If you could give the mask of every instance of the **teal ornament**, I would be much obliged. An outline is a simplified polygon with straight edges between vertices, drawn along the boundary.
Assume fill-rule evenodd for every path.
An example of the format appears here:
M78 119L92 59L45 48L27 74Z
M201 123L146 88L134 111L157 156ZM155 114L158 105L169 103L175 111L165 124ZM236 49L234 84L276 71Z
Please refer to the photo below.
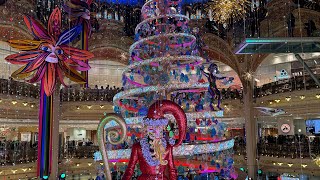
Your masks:
M174 135L173 131L171 131L170 130L169 135L170 138L174 137Z
M178 172L182 174L183 172L184 174L184 167L180 165L178 168Z
M169 124L167 127L167 131L170 131L171 130L171 126Z
M196 70L196 75L199 76L201 75L201 72L199 67L197 67Z

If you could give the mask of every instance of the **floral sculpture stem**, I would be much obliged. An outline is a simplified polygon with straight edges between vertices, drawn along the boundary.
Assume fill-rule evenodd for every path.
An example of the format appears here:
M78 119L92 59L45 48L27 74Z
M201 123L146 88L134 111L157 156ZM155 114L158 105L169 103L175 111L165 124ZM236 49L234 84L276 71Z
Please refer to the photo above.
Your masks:
M51 152L52 146L52 140L53 118L53 95L47 96L46 93L45 94L43 83L41 83L40 94L40 98L39 119L39 125L38 146L38 177L49 177L51 170L52 150Z
M87 25L83 24L82 23L82 27L83 29L81 34L82 48L82 49L88 51L89 47L88 43L89 39L89 30ZM81 73L86 82L86 83L82 85L86 88L88 88L88 71L82 71ZM88 64L88 60L83 61L87 64Z
M98 126L97 133L98 131L98 138L99 148L102 155L105 169L106 179L108 180L112 180L111 173L108 163L108 158L106 148L105 138L104 137L105 125L110 122L114 120L115 121L120 125L121 131L121 135L117 130L113 129L109 130L107 136L108 142L113 145L116 145L122 143L127 137L127 129L125 121L122 117L114 113L111 113L104 116ZM117 139L120 135L120 139L117 141L113 140L112 137Z

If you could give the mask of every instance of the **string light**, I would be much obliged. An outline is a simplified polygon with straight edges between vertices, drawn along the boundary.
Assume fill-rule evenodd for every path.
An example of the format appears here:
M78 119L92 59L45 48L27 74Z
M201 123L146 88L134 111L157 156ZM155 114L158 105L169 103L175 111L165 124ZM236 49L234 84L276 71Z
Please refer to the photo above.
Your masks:
M284 98L287 99L285 100L289 102L291 99L290 95L289 97Z
M302 100L306 98L305 97L304 95L300 95L300 99Z
M226 23L229 19L237 20L243 17L246 13L250 2L247 0L216 0L214 1L208 2L208 8L206 8L206 10L209 14L209 11L213 12L213 19L218 22L224 24L222 23Z

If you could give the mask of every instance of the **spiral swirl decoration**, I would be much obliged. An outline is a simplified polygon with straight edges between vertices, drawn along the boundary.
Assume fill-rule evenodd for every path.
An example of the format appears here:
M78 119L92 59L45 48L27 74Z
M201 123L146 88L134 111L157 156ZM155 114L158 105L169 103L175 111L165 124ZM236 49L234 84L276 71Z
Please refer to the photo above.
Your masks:
M105 126L110 122L114 121L118 124L119 124L121 130L121 134L114 128L110 129L107 134L107 138L109 143L113 145L116 145L121 143L125 141L127 137L127 129L125 121L122 117L114 113L109 113L111 114L106 114L102 119L98 126L97 132L98 134L98 139L99 147L100 151L102 154L105 170L105 172L107 180L112 180L111 173L108 163L108 157L106 147L105 136ZM120 137L120 139L118 140L113 140L118 138Z

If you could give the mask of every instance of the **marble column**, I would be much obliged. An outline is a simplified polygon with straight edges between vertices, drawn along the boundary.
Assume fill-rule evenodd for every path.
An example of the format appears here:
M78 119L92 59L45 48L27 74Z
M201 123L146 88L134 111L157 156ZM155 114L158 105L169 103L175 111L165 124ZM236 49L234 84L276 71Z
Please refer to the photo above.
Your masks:
M57 86L57 89L54 94L53 101L53 121L52 140L52 154L51 171L50 180L57 180L59 175L58 169L59 151L59 121L61 116L60 97L59 86Z
M244 90L243 94L244 104L245 129L246 141L247 162L248 173L248 177L255 180L257 179L257 160L256 162L257 156L257 124L255 118L254 120L253 105L253 89L252 82L250 81L246 81L246 83L242 86L244 86Z

